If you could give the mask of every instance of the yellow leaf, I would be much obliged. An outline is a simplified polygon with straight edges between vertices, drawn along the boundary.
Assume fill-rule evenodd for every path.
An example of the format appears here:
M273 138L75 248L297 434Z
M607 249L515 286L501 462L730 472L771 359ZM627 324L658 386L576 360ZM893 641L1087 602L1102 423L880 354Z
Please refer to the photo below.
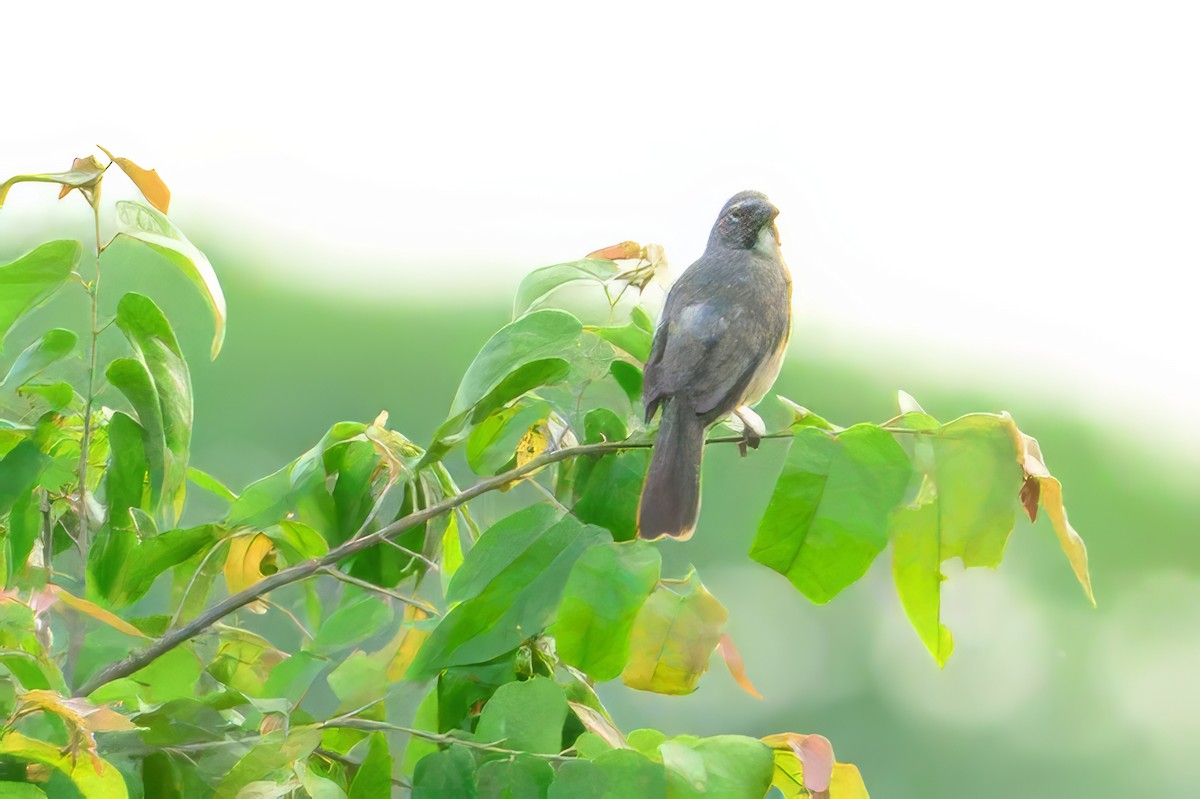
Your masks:
M170 191L154 169L148 170L144 169L128 159L114 156L104 147L97 145L131 180L147 200L156 208L163 213L167 213L170 200Z
M720 637L717 650L724 660L731 674L739 686L750 695L758 699L763 699L746 674L744 663L732 640L728 634L723 633Z
M1076 576L1092 606L1096 605L1090 578L1086 545L1069 522L1063 501L1061 482L1049 473L1036 439L1020 431L1011 417L1006 417L1016 445L1017 459L1025 473L1026 479L1020 491L1020 500L1031 520L1036 520L1036 509L1039 502L1051 521L1062 550L1067 557Z
M421 646L429 636L430 631L415 628L412 624L428 618L428 613L414 606L408 606L405 611L403 622L395 637L380 652L389 654L386 675L389 684L402 680Z
M85 699L66 697L50 690L34 690L18 695L14 719L36 712L50 713L60 718L67 729L68 741L63 751L76 758L86 753L99 769L100 761L93 732L100 731L131 730L138 729L128 718L105 707L95 705Z
M128 635L141 638L149 638L145 634L129 623L111 612L89 601L76 597L59 586L47 586L47 590L52 592L61 603L77 611L104 623Z
M674 695L688 694L694 691L719 641L721 628L728 617L727 611L702 585L693 572L678 592L664 585L655 590L637 614L631 633L631 656L621 676L623 682L632 688Z
M253 535L240 536L231 540L229 552L224 567L225 580L230 594L234 594L252 586L264 578L268 572L263 571L264 564L273 571L274 543L263 533L257 533ZM252 612L260 614L265 613L268 607L266 602L260 599L247 604L246 608Z

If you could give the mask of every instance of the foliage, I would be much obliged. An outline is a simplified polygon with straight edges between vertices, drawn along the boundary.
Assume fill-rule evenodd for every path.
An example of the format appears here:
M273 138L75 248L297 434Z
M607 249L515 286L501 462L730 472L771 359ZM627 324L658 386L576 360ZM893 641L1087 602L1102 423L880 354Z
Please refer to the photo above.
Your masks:
M594 684L619 678L631 689L681 695L695 691L716 652L749 695L758 696L724 625L729 614L696 573L663 576L659 545L636 540L636 504L654 433L642 423L638 387L654 324L643 293L661 274L662 249L628 242L531 273L517 290L513 320L482 346L428 449L389 428L387 419L337 423L306 453L237 493L190 463L193 408L189 368L171 322L151 297L128 292L109 321L98 318L100 271L117 236L142 246L200 290L213 316L212 357L221 351L226 305L209 260L166 217L170 195L157 173L106 152L109 164L87 155L65 172L20 175L0 185L0 204L16 182L50 182L83 195L96 219L95 263L82 268L84 244L52 241L0 268L0 344L25 336L0 385L0 552L6 589L0 596L0 774L30 796L371 797L407 789L413 796L614 797L762 796L773 786L787 796L865 797L858 769L836 761L830 741L817 734L669 736L653 729L622 732L596 696ZM1005 414L973 414L941 424L902 392L896 418L841 428L789 401L793 422L766 438L787 440L788 456L749 553L818 604L852 585L891 542L894 580L909 621L940 666L951 655L953 639L940 620L941 563L957 557L967 566L998 566L1018 511L1044 508L1090 600L1086 554L1037 445ZM28 335L20 323L54 296L78 285L88 295L92 314L83 336L58 328ZM112 163L130 178L150 203L121 201L113 240L101 239L100 188ZM544 498L480 528L469 502L523 482L536 486ZM211 493L229 507L223 516L181 524L189 485ZM444 460L458 452L480 480L460 490ZM100 365L98 339L121 334L129 351Z

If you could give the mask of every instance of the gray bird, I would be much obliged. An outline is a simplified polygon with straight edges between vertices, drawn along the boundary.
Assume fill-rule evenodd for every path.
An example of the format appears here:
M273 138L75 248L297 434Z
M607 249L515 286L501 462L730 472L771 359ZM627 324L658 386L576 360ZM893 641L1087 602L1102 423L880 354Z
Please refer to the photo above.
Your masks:
M701 465L706 431L711 425L762 398L778 376L790 332L791 312L791 277L780 253L778 231L774 223L778 210L761 192L745 191L733 196L720 212L703 255L687 269L670 289L644 371L643 398L647 423L661 407L662 416L640 502L638 520L639 536L648 540L666 536L687 540L694 530L699 513ZM759 436L745 423L745 443L757 448Z

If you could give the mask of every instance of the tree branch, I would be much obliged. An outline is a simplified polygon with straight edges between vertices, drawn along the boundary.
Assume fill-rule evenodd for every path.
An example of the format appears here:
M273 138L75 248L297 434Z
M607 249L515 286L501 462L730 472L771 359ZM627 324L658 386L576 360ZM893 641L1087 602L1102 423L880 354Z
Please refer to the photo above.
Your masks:
M652 441L604 442L565 448L539 455L521 466L498 475L483 479L459 493L395 521L371 534L349 540L331 550L323 557L305 561L267 576L253 585L214 604L180 627L171 630L151 644L104 668L74 692L75 696L85 696L111 681L128 676L182 643L196 636L224 617L274 590L308 578L355 554L391 539L418 525L452 510L483 494L493 491L550 464L582 456L596 456L627 450L652 448ZM707 439L706 444L735 443L743 440L741 436L724 436ZM762 438L791 438L793 433L789 431L770 434Z

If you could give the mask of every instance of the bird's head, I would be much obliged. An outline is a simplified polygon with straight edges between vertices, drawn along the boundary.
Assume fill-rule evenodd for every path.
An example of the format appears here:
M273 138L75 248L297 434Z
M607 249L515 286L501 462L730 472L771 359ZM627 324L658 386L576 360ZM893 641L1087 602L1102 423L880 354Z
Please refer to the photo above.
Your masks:
M743 191L733 196L722 209L710 236L710 246L717 243L730 249L750 249L760 246L779 245L779 234L774 222L780 211L762 193L755 191Z

